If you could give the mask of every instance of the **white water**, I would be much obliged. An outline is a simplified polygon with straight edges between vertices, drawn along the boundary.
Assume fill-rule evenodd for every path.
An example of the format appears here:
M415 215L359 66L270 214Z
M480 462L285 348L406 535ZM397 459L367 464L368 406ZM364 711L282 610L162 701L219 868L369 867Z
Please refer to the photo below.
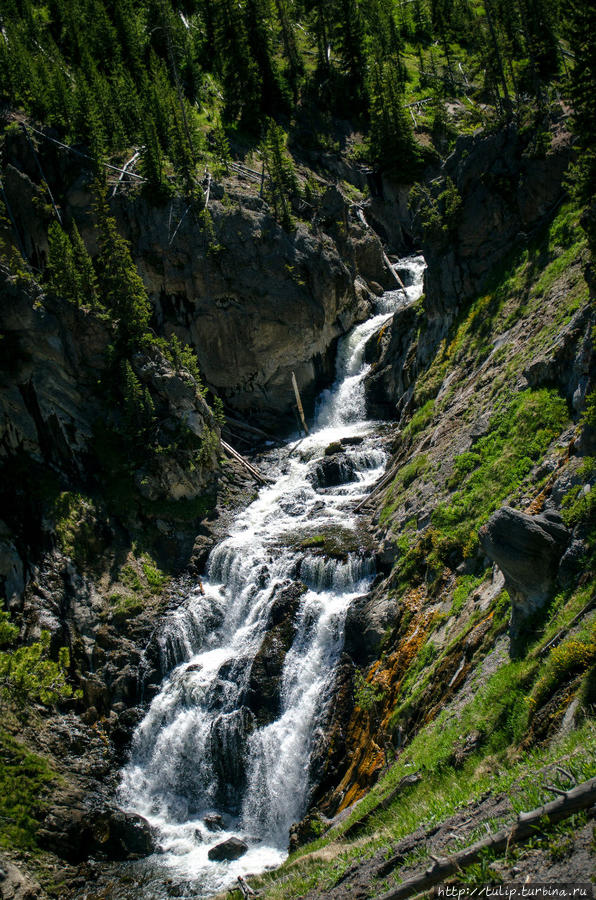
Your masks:
M313 431L290 456L291 445L268 453L268 474L275 479L236 520L229 537L212 551L203 580L204 595L197 586L165 623L160 639L163 664L171 671L135 734L130 764L123 771L120 799L125 808L142 814L158 829L161 851L154 862L168 877L193 883L193 896L207 895L233 883L239 875L277 865L285 858L290 826L305 814L310 792L309 764L316 732L323 723L333 687L335 667L342 649L345 615L352 600L367 591L374 576L373 560L355 552L342 559L331 559L301 548L301 539L333 528L352 531L357 523L352 510L383 472L387 456L376 444L373 423L366 420L364 378L370 366L364 362L366 341L401 307L420 297L424 260L414 256L400 264L407 272L406 291L386 292L377 303L377 315L357 327L339 344L336 384L320 396ZM252 663L266 633L271 609L280 591L298 580L306 586L297 615L295 636L282 668L279 717L259 729L245 704ZM328 444L348 438L345 483L322 490L315 475ZM208 861L208 849L235 834L248 842L250 850L236 862L218 863ZM224 831L209 832L202 819L213 812L223 816ZM144 898L162 896L144 890Z

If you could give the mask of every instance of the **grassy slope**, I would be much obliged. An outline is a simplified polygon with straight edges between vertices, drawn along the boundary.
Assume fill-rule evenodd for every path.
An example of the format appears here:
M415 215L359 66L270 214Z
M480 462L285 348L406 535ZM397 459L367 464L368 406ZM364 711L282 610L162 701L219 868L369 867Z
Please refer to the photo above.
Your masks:
M586 605L595 588L593 524L585 521L583 531L591 550L580 583L559 592L532 627L522 659L511 660L508 653L509 598L490 570L457 575L449 568L449 560L475 557L477 529L502 502L537 512L555 477L578 469L582 462L567 452L573 429L568 405L554 387L527 388L519 378L523 369L540 355L548 356L563 328L589 299L580 264L584 245L574 208L564 207L550 227L501 269L491 290L464 310L428 371L419 380L416 393L418 409L402 437L401 458L407 460L387 492L378 516L402 551L386 586L405 611L396 634L388 634L384 654L367 672L368 682L384 697L380 713L356 709L350 732L368 747L353 746L355 763L344 784L349 800L363 797L345 821L292 856L281 869L256 881L267 898L288 898L329 891L355 862L364 869L376 857L390 856L398 840L419 827L441 822L461 806L476 801L488 792L508 798L510 815L553 797L545 788L544 767L560 761L580 780L596 775L596 729L588 714L595 695L596 612L588 613L555 650L542 656L542 647ZM379 720L389 735L405 734L405 749L389 753L394 756L371 791L353 790L375 754L383 760L377 732ZM354 824L386 797L404 775L417 771L424 777L359 828ZM583 708L569 730L560 728L564 714L575 697ZM398 872L369 888L372 897L400 878ZM420 845L403 865L422 861L428 851ZM471 448L465 438L475 426L481 433ZM498 830L499 821L488 821L489 829ZM419 532L416 521L429 523Z

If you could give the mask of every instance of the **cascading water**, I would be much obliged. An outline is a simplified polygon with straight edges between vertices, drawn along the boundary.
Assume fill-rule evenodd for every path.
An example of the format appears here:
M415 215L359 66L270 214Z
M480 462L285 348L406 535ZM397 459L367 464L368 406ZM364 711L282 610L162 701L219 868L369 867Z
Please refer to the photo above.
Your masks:
M285 858L290 826L304 815L310 791L309 766L316 730L323 720L333 686L334 671L342 649L345 615L352 600L367 591L374 575L373 560L354 552L336 560L308 550L304 536L355 529L356 520L351 510L383 472L387 455L375 445L374 423L366 421L364 379L369 367L364 361L366 343L398 307L414 302L421 294L423 257L412 257L399 263L406 289L384 293L377 303L377 315L355 328L339 345L336 382L318 401L314 431L290 454L290 446L269 452L266 462L273 484L262 489L257 499L237 517L229 537L211 552L202 586L192 591L164 625L160 640L164 669L172 669L135 734L130 762L123 772L120 798L124 807L144 815L159 831L161 851L155 865L203 896L234 882L238 875L278 865ZM293 640L283 662L279 688L279 707L275 719L259 727L247 703L253 663L270 625L273 607L296 581L304 585L295 618ZM322 490L318 472L327 446L341 440L344 449L339 478ZM235 862L218 863L208 860L208 849L234 835L246 840L250 850ZM205 825L205 816L220 814L224 828L212 833ZM146 888L144 898L164 896Z

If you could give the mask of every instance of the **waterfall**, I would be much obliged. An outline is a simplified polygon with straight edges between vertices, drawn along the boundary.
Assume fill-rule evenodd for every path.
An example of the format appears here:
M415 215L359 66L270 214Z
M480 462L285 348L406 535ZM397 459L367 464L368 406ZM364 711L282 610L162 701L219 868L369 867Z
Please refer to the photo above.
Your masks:
M413 302L420 296L424 263L422 256L400 261L406 290L386 292L378 301L374 316L355 328L339 344L335 384L318 399L313 432L290 454L290 446L269 452L264 463L274 483L261 489L256 500L235 519L229 537L212 550L203 580L166 619L158 640L164 671L170 671L134 736L130 762L123 771L119 797L123 806L146 817L158 829L161 851L153 863L170 877L193 883L194 896L212 893L234 882L238 875L277 865L285 858L290 826L304 815L310 790L309 763L317 728L323 721L333 690L335 670L342 650L345 616L351 602L368 590L375 573L371 557L341 543L355 533L357 522L351 510L383 473L387 456L375 439L374 423L366 420L364 379L370 367L365 361L366 344L399 307ZM275 683L274 709L263 722L256 713L266 702L258 693L255 673L266 635L281 621L289 640ZM234 835L248 842L248 852L237 861L222 863L208 861L208 849ZM221 816L221 831L209 831L204 818L215 815ZM341 440L342 451L337 463L324 450ZM326 536L340 545L336 552L324 554ZM143 891L147 900L162 894Z

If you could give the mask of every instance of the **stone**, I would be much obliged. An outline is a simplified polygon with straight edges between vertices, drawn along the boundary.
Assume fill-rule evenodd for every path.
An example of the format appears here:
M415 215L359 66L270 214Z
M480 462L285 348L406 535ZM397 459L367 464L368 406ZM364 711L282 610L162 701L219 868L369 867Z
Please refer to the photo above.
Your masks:
M361 666L369 663L376 659L382 642L389 629L393 628L397 625L400 615L400 607L394 598L387 595L381 585L370 594L355 599L350 606L347 613L345 625L345 640L344 647L346 652L357 665Z
M570 535L557 512L551 511L533 517L508 507L503 507L492 515L488 522L479 531L480 544L484 552L501 570L505 579L505 586L511 598L512 608L510 633L513 641L517 639L526 620L542 607L554 589L560 561L570 540Z
M218 814L209 814L203 818L203 821L208 830L213 832L214 831L223 830L224 824L222 816Z
M341 441L334 441L326 447L325 452L325 456L330 456L343 451L342 445Z
M301 583L295 582L279 591L272 605L267 629L259 649L252 663L245 700L247 706L255 716L259 726L267 724L275 719L281 711L280 691L285 659L294 639L296 629L295 620L305 588Z
M242 840L236 837L232 837L227 840L215 846L208 851L208 858L212 861L232 861L237 859L244 855L248 850L248 844Z
M579 576L582 571L588 549L584 541L575 539L570 544L561 559L558 572L558 583L564 588L570 587L577 582Z
M12 862L0 856L1 865L0 872L0 895L3 900L35 900L39 897L43 897L47 896L42 890L40 884L35 881L24 871Z
M101 850L110 860L131 860L143 858L154 852L156 848L156 842L155 831L145 818L137 814L129 813L116 809L112 809L104 812L93 819L91 830L96 849Z
M326 456L318 462L309 476L312 483L318 487L325 488L338 486L355 480L355 469L350 459L344 454L336 453L332 456Z

